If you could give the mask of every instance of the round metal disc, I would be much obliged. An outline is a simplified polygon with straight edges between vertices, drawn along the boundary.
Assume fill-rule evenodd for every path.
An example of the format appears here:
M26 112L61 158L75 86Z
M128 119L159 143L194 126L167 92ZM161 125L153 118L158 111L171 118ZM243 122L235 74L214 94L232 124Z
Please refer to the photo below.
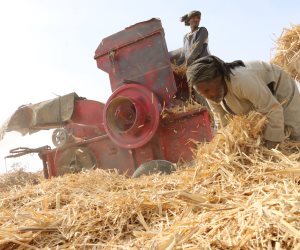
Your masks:
M160 113L161 109L161 105L158 99L154 93L146 87L142 85L136 84L127 84L122 86L116 90L114 92L108 100L105 106L104 113L104 126L107 133L111 140L120 147L127 148L131 149L140 147L144 145L149 142L154 135L159 125ZM114 108L116 100L121 100L124 104L126 103L122 99L128 98L134 103L139 103L140 107L144 110L142 115L146 118L143 124L139 124L137 131L131 133L129 130L127 131L120 132L120 128L115 125L121 126L121 125L126 127L129 124L129 127L132 122L129 116L132 112L130 111L130 107L126 104L127 107L124 106L124 110L123 114L128 114L128 121L124 120L129 123L127 124L121 124L121 121L113 126L110 122L110 117L112 117L112 113L118 113L117 106L115 111ZM135 117L136 120L139 120L139 117Z
M73 147L67 149L63 152L58 160L57 164L58 166L58 175L62 175L68 173L76 173L86 169L91 169L96 167L96 163L97 163L95 158L91 151L88 148L84 147Z
M175 165L175 164L165 160L151 160L140 165L135 171L132 177L135 178L139 177L143 175L160 174L170 174L176 170Z
M53 144L57 147L62 147L67 144L68 139L69 135L68 137L68 133L65 129L61 128L57 128L59 129L55 129L52 134L52 140Z

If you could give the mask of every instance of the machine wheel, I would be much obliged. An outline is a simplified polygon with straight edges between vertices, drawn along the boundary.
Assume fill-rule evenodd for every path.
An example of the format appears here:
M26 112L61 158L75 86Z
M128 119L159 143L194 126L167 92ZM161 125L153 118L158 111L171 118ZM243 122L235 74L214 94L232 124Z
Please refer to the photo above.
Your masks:
M135 178L139 177L143 175L149 175L158 173L165 174L170 174L176 170L174 164L168 161L164 160L151 160L153 161L149 161L142 164L135 170L132 177Z
M58 163L58 175L63 175L67 173L75 173L79 172L83 170L92 169L96 167L97 162L95 157L91 151L88 148L84 147L73 147L65 150L60 157L57 163Z
M53 131L52 137L52 141L55 146L59 148L60 147L62 147L67 144L69 137L68 133L65 129L61 128L58 128Z

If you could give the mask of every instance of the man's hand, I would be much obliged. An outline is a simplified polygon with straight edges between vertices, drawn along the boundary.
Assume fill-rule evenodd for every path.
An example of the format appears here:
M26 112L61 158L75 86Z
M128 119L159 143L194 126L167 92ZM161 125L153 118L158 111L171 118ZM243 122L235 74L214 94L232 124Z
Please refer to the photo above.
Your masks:
M268 149L276 148L277 145L279 145L279 142L267 141L266 140L265 145Z

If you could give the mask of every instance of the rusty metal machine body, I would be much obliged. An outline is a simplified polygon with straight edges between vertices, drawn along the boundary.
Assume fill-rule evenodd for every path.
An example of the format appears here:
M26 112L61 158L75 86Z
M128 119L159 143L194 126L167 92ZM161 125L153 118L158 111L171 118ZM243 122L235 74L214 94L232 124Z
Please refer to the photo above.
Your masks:
M162 112L165 108L177 105L188 90L186 81L182 80L173 72L160 20L152 19L144 22L138 23L102 40L95 53L95 58L98 68L108 73L113 93L105 104L95 101L83 99L75 99L73 112L69 120L63 122L62 130L56 130L54 138L57 142L57 148L51 149L47 148L38 153L43 161L48 176L55 176L85 168L118 169L120 173L125 173L130 176L143 163L151 160L162 159L175 163L179 161L190 161L193 157L192 149L194 145L192 141L210 141L212 136L208 110L204 108L163 116Z

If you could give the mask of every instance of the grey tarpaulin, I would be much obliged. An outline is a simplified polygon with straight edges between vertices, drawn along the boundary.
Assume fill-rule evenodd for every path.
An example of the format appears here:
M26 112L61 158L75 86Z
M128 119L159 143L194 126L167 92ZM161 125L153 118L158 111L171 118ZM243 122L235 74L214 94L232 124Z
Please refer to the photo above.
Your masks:
M13 115L2 125L0 133L0 139L3 139L5 132L16 131L24 135L33 133L41 130L45 130L49 129L63 125L66 121L70 120L74 110L74 103L76 99L80 99L76 93L71 93L66 95L57 97L57 98L49 100L34 104L23 105L17 109Z

